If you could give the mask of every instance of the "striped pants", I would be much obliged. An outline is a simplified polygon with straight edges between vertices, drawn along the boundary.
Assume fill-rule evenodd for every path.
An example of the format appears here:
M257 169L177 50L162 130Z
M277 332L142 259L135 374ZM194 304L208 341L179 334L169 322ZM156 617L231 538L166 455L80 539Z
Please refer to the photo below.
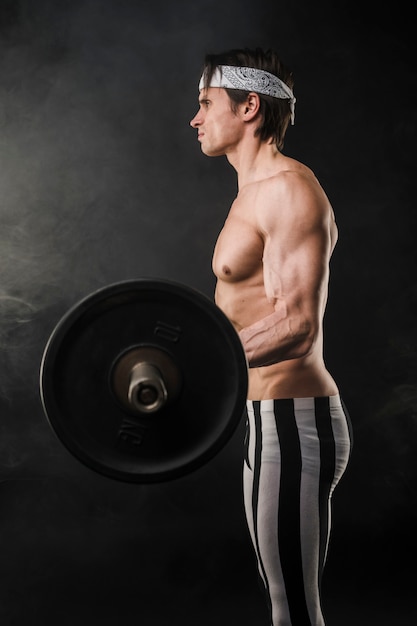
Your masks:
M350 421L339 396L253 401L247 401L248 416L245 446L246 452L243 473L244 500L247 522L257 560L259 574L266 593L271 626L324 626L320 594L321 577L325 563L331 524L331 495L347 466L352 444Z

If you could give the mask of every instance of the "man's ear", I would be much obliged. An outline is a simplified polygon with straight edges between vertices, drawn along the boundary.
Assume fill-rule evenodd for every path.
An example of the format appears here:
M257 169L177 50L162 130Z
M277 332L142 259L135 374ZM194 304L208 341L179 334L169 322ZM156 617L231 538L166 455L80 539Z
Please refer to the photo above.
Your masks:
M247 99L243 106L243 110L244 116L245 121L251 121L255 118L258 113L260 109L260 99L258 94L254 92L249 92Z

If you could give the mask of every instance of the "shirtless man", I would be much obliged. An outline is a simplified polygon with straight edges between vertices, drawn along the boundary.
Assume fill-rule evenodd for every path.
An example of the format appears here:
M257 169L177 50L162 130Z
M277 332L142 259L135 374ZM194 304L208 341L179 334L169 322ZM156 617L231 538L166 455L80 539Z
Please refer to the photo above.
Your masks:
M323 320L328 293L329 261L337 239L337 229L332 208L325 193L311 169L282 153L287 126L294 121L293 76L272 51L244 49L206 56L199 88L199 110L189 124L197 130L202 152L209 156L225 156L236 171L238 179L238 191L216 245L213 258L213 269L217 278L215 301L231 321L239 334L246 353L249 367L248 412L243 481L245 511L272 626L324 626L321 593L321 580L329 541L331 496L347 465L351 447L350 423L335 382L325 365L323 357Z

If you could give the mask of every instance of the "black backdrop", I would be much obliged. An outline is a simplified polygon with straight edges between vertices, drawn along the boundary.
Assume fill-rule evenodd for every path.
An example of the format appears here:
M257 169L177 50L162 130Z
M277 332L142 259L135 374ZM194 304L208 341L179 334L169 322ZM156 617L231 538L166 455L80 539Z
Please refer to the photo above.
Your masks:
M211 464L174 482L155 485L133 485L110 480L80 465L54 437L43 414L38 391L39 364L46 341L58 319L80 298L109 283L138 277L156 277L182 282L212 296L211 252L236 188L235 175L226 160L203 158L189 122L197 108L197 84L204 53L236 46L274 47L295 72L296 125L288 131L285 152L313 167L334 205L341 236L332 261L330 297L326 318L326 359L340 386L354 423L355 447L350 467L334 497L334 528L324 584L324 601L330 626L410 625L416 621L414 563L416 556L416 349L415 213L411 197L414 170L416 69L411 47L412 18L400 3L368 13L366 2L192 1L64 0L0 0L0 474L0 614L3 626L85 626L115 624L219 626L267 624L243 517L240 487L241 429Z

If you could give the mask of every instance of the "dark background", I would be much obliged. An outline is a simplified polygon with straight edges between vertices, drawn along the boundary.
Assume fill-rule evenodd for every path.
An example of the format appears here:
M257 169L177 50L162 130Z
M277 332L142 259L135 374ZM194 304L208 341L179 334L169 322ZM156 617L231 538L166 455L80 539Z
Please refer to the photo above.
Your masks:
M94 473L71 456L48 427L39 398L38 381L42 352L53 327L72 304L96 289L127 278L155 277L182 282L212 297L211 252L236 189L235 174L225 159L204 158L189 123L197 108L197 86L204 54L236 46L274 47L295 73L296 125L288 130L285 152L306 163L317 173L335 209L341 236L332 261L329 303L326 318L326 357L351 413L356 442L349 469L334 496L334 527L324 585L324 600L329 626L409 626L416 622L415 591L417 462L416 324L417 297L414 206L416 122L416 75L411 14L397 1L389 9L375 3L287 1L186 1L0 0L0 416L0 616L3 626L95 626L139 624L146 626L268 626L243 516L240 485L241 428L213 461L196 472L169 483L146 485L125 484Z

